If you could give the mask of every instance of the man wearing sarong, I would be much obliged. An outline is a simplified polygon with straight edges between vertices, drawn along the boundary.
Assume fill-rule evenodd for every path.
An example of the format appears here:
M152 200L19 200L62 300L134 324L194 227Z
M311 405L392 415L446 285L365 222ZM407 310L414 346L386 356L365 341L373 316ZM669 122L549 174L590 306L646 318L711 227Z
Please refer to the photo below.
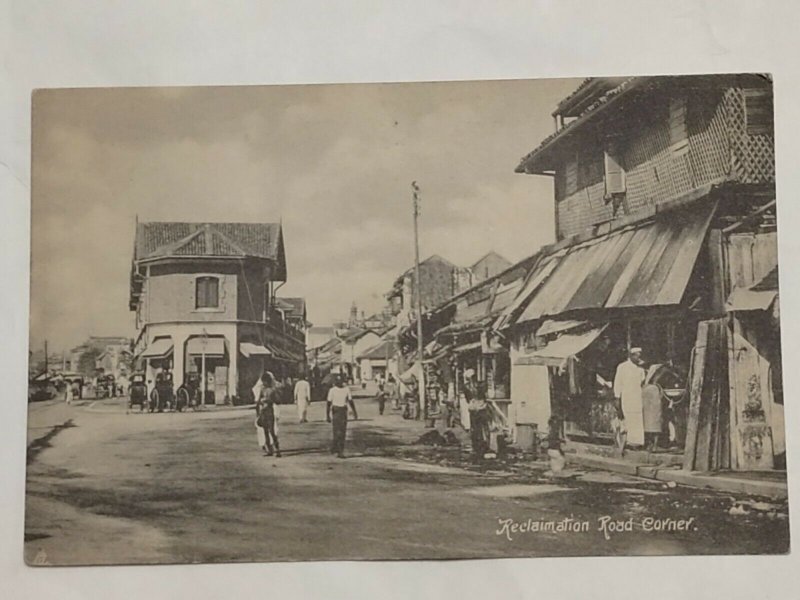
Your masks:
M629 358L617 367L614 383L614 393L617 403L618 422L616 426L618 430L618 443L620 451L624 451L626 445L631 444L640 446L644 445L644 425L642 387L646 373L642 366L642 348L631 348L629 352Z

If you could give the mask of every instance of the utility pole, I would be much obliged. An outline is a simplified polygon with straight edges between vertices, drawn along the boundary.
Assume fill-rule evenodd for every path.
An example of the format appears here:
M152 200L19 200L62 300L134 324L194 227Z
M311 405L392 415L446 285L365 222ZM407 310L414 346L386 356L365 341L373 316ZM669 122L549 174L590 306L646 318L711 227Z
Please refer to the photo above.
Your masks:
M423 338L421 290L419 247L418 220L420 212L420 202L421 200L419 187L415 181L412 182L413 200L414 239L415 245L415 282L416 304L418 371L418 391L420 407L423 414L423 419L427 419L428 414L427 405L425 397L425 387L423 363L423 355L424 349Z
M48 379L49 375L49 371L48 348L48 342L45 338L44 343L44 353L45 357L44 368L45 379Z
M206 380L206 356L207 334L206 330L202 329L202 336L203 334L201 345L202 349L201 354L201 404L204 408L206 404L206 389L207 385Z

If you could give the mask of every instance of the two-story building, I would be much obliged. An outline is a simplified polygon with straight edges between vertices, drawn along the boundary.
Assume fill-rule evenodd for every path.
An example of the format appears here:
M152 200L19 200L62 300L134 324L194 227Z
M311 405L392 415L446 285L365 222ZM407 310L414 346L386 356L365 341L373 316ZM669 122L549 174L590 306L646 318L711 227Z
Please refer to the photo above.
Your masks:
M204 382L206 402L222 403L249 400L250 389L265 368L280 376L295 375L305 365L305 305L291 300L281 301L275 297L275 287L287 279L285 251L281 225L272 223L218 223L148 222L137 223L130 286L130 309L134 312L139 333L135 346L135 355L152 386L158 371L172 370L174 386L179 387L189 373L196 373Z
M494 325L511 343L511 391L514 423L546 430L553 421L575 442L609 442L615 409L610 381L631 347L641 347L651 370L648 380L663 391L660 445L682 448L685 469L768 468L782 465L784 450L778 326L755 328L747 322L776 322L777 282L768 279L777 266L771 79L761 75L716 75L712 76L589 78L554 110L555 132L521 160L516 172L549 177L554 181L556 243L542 248L518 295Z

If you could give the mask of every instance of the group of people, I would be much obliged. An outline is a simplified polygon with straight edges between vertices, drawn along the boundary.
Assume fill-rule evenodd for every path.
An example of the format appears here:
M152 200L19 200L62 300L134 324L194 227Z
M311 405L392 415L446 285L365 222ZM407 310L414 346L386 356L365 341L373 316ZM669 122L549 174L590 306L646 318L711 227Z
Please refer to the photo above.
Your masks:
M629 350L628 359L618 365L613 382L613 390L616 403L616 417L612 423L616 443L620 452L624 452L627 446L642 446L652 451L658 448L664 425L668 425L670 441L677 437L675 406L676 402L664 396L663 387L664 379L676 374L665 365L657 364L646 367L641 348L634 347ZM665 419L665 404L667 414Z
M278 433L278 425L280 414L278 407L282 396L282 391L274 375L266 370L253 387L256 415L255 423L258 444L266 456L282 457ZM334 379L334 384L328 392L326 406L326 420L332 424L332 436L331 453L340 458L344 458L344 454L348 416L348 408L352 411L354 419L358 419L357 411L350 390L342 376L338 375ZM301 377L293 385L293 397L297 410L299 424L308 422L308 410L311 398L311 388L307 379Z

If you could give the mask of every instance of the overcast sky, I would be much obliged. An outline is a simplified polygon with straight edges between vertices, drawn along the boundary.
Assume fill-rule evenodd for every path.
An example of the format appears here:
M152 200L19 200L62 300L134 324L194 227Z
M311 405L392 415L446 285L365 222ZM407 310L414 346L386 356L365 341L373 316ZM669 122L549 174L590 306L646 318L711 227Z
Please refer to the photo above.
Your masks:
M289 280L280 293L307 297L310 320L319 326L347 316L352 301L368 313L380 309L393 279L413 263L410 181L418 180L423 196L420 232L422 257L437 253L458 264L467 266L492 249L516 262L553 239L552 184L549 178L514 174L519 159L553 131L551 113L557 101L578 86L578 79L497 82L193 88L129 88L38 91L33 98L31 329L33 348L39 348L46 337L55 350L76 345L89 335L133 335L133 319L127 304L135 219L154 220L283 222Z

